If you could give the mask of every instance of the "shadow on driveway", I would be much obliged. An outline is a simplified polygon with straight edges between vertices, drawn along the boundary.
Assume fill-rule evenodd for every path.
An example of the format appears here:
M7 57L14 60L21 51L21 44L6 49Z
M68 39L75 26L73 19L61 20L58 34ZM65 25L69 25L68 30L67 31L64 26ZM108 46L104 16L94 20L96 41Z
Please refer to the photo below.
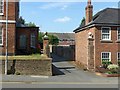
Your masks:
M58 70L60 69L58 68L54 65L52 63L52 68L53 76L60 75L65 75L62 71Z

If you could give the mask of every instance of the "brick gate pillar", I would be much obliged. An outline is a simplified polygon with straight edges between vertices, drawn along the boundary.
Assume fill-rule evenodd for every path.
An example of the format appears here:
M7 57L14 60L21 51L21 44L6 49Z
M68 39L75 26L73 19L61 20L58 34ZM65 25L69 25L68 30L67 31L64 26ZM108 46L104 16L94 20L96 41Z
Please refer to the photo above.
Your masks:
M93 36L90 32L89 34L88 41L88 63L87 68L88 70L92 70L93 72L94 68L94 46L93 42L94 42Z
M43 38L43 54L47 55L47 47L49 44L49 39L46 33L45 36Z

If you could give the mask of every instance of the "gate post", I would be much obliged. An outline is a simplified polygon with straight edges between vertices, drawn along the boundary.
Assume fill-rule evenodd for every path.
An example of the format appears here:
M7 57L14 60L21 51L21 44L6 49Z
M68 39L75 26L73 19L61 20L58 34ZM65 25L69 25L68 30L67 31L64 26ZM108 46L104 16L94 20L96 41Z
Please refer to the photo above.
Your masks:
M89 35L88 40L88 59L87 68L88 70L92 70L93 72L94 68L94 46L93 42L94 42L93 36L91 32L89 32L88 35Z
M43 54L47 55L47 48L49 44L49 39L47 35L47 32L43 38Z

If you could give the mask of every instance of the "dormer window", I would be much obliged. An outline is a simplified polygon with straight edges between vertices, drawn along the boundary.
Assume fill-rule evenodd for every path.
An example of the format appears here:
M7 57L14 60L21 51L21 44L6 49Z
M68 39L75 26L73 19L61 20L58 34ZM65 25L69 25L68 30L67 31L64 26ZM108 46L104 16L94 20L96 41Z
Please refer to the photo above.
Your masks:
M4 11L4 0L0 0L0 15L3 15Z
M111 28L109 27L102 27L101 35L101 39L104 40L111 40Z

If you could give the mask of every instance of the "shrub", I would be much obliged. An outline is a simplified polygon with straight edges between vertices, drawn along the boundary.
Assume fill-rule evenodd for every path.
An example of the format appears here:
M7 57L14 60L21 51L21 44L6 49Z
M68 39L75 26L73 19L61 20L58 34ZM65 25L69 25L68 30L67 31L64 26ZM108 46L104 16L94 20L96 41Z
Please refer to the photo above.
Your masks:
M118 72L119 66L114 64L110 64L107 68L109 69L112 74L118 73L119 71Z
M112 74L112 72L110 71L106 72L109 74Z
M119 66L114 64L110 64L110 66L109 64L107 68L110 70L113 69L118 69L119 67Z
M17 72L14 74L19 75L20 75L20 72Z
M120 66L120 61L118 61L118 65Z
M107 69L108 65L112 64L110 61L104 60L102 62L104 68Z

